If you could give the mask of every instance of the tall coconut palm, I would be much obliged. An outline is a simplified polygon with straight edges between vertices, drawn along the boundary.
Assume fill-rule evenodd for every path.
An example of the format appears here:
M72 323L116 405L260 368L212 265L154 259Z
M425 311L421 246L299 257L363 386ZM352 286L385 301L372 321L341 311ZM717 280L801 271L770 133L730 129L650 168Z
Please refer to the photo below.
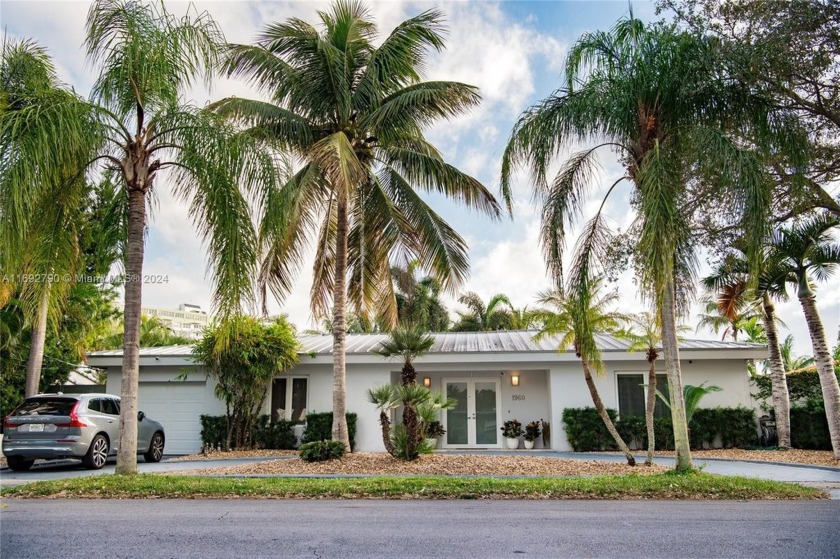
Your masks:
M414 326L405 327L401 326L393 330L374 352L388 359L398 358L402 360L403 364L401 375L401 382L403 386L416 385L416 371L413 364L414 360L429 351L434 344L434 338L420 327ZM416 406L405 404L403 410L403 424L407 432L406 452L409 456L413 455L422 435L419 429Z
M538 339L550 336L559 336L559 352L572 348L580 360L586 381L594 406L616 444L625 455L629 465L635 465L635 459L624 441L621 437L608 414L595 384L593 374L604 375L605 368L595 338L595 333L613 333L619 330L624 316L609 309L618 301L618 294L614 291L602 294L603 280L597 277L588 280L583 284L571 282L564 292L557 290L541 293L538 298L539 304L544 306L536 313L543 326L534 337Z
M659 349L661 345L661 329L659 325L659 317L655 313L645 312L637 314L633 314L626 317L627 325L615 334L629 342L628 351L635 352L645 351L645 357L649 365L648 380L646 390L646 401L645 416L648 444L645 465L651 466L655 448L654 412L657 399L657 386L656 361L659 357Z
M71 168L81 173L111 170L126 204L124 347L121 390L120 438L116 473L136 474L137 404L144 242L149 222L147 207L164 186L189 206L192 220L207 244L213 274L214 294L220 316L230 314L252 299L257 245L245 191L258 185L267 190L277 174L272 159L246 135L238 134L217 115L183 103L182 93L198 79L210 80L225 44L220 30L207 13L198 13L191 7L186 15L177 18L162 4L149 4L135 0L99 0L92 5L87 16L85 46L90 63L98 73L90 101L41 104L1 116L0 138L12 137L14 141L2 144L4 172L19 198L43 196L43 177L57 176ZM79 165L78 151L93 153ZM23 215L17 229L25 231L28 224Z
M283 185L265 196L260 227L263 257L260 281L280 299L289 293L310 238L317 235L311 302L315 316L324 316L332 307L334 371L333 384L333 438L349 446L345 414L345 340L348 300L358 315L382 315L390 326L396 322L396 306L390 274L389 255L404 254L450 289L463 282L469 266L465 241L420 197L418 190L443 194L496 217L501 213L497 201L481 183L445 162L439 151L425 139L422 130L435 121L452 118L475 106L480 99L477 89L457 82L420 80L428 49L444 49L442 13L432 9L399 24L377 47L377 29L363 3L340 0L319 14L319 26L294 18L266 26L255 45L232 45L227 64L230 75L245 78L271 98L269 102L230 97L213 105L213 110L247 127L251 134L295 156L303 165Z
M628 181L634 186L633 203L638 213L638 235L635 251L643 294L654 302L661 321L665 363L669 381L677 470L692 469L684 406L677 335L677 317L688 309L686 294L692 289L695 264L690 225L690 211L699 207L694 189L707 186L688 179L690 170L714 169L719 187L734 191L753 244L758 247L767 227L768 181L762 179L760 162L721 131L745 127L757 141L776 136L792 143L787 130L767 117L767 104L760 103L733 80L721 75L715 61L715 44L707 39L657 24L646 25L630 15L607 32L585 33L567 54L564 87L524 112L514 128L502 159L501 191L508 197L514 172L523 165L530 169L536 196L543 202L541 240L548 268L557 285L562 283L566 232L581 211L595 177L598 153L606 149L616 153L626 172L608 190L607 197L621 181ZM568 158L552 181L547 176L555 155L581 142L589 147Z
M779 320L776 315L774 299L786 299L784 280L769 259L766 248L758 267L753 268L752 274L745 253L733 247L721 264L708 276L702 280L706 288L716 294L717 315L723 320L727 321L735 328L745 329L749 324L743 322L743 309L759 306L763 329L768 349L768 364L770 369L773 405L779 448L790 448L790 400L778 331Z
M835 236L840 226L840 218L824 213L803 220L789 227L778 228L771 239L769 259L772 263L771 269L795 289L805 317L811 339L815 364L819 375L834 457L840 460L840 386L834 371L834 365L821 318L816 305L816 298L813 281L826 281L840 266L840 245Z
M508 297L500 293L493 295L486 304L476 292L467 292L459 297L458 301L467 307L467 312L457 311L460 318L452 327L452 331L488 331L513 328L513 307Z

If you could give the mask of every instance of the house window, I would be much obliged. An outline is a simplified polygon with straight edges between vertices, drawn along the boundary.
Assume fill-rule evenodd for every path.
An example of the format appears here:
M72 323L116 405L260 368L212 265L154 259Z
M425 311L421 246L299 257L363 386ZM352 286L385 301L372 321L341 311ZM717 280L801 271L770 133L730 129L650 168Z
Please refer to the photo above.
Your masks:
M308 393L308 379L304 377L286 377L274 379L272 386L272 394L271 399L272 407L271 412L272 420L284 419L296 422L303 422L306 416Z
M617 380L619 411L619 415L623 417L632 416L639 416L644 417L646 405L646 390L647 374L637 374L617 373ZM654 418L665 417L670 417L670 409L657 397L654 413ZM667 375L658 374L656 387L666 398L669 396Z

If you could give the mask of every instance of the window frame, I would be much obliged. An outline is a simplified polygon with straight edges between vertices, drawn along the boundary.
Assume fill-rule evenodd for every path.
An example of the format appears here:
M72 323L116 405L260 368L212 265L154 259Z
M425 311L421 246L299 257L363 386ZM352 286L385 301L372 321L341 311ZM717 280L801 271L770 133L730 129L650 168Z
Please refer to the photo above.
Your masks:
M649 370L615 370L614 375L615 379L614 383L615 387L615 406L620 418L621 414L621 392L619 386L619 376L641 376L642 380L641 384L646 384ZM670 409L657 397L654 412L654 418L670 417ZM667 397L669 397L666 373L657 371L657 389ZM645 409L647 398L647 394L646 389L642 386L638 387L642 394L642 400L643 405L642 412L638 417L645 417ZM662 389L664 379L665 390ZM656 411L660 411L659 415Z
M281 420L291 421L293 410L293 392L294 380L306 380L305 398L303 410L309 411L309 399L311 383L311 378L307 375L283 375L272 378L272 391L270 399L271 405L270 416L274 422L276 409L274 405L274 396L275 384L279 381L286 381L286 390L285 401L282 408L284 411L283 417L277 417L276 420ZM305 423L305 415L304 418L295 423Z

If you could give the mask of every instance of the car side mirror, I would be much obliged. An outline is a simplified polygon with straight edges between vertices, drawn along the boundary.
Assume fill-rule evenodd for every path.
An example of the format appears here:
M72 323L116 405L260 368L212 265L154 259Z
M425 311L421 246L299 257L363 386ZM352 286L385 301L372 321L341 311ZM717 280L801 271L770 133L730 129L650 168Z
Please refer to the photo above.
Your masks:
M137 417L138 417L138 421L142 421L145 417L145 413L143 411L139 411Z

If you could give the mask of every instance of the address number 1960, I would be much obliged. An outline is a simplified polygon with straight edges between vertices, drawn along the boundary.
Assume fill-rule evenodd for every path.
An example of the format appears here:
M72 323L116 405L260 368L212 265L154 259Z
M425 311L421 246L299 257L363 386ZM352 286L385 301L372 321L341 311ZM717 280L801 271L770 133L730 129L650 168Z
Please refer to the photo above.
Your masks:
M524 394L515 394L513 395L512 396L512 400L515 401L524 401L526 398Z

